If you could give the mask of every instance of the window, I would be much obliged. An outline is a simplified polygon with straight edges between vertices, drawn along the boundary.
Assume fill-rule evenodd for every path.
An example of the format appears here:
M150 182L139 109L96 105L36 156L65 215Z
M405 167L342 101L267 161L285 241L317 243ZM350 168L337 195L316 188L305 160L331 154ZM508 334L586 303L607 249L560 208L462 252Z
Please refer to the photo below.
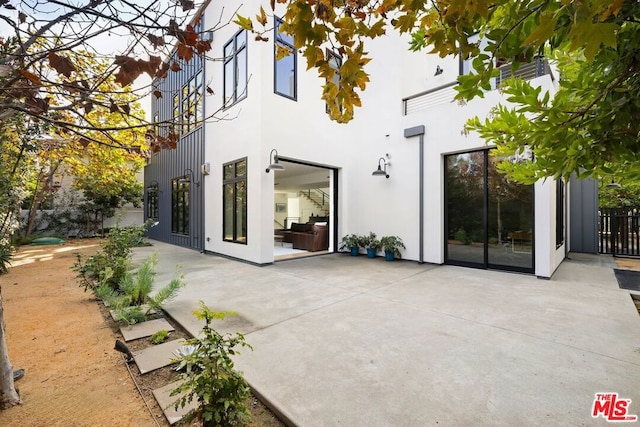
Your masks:
M564 183L562 179L558 179L556 182L556 248L559 248L564 242Z
M247 36L245 30L240 30L224 47L224 86L223 91L224 107L228 107L246 97L247 93Z
M239 160L223 165L223 240L225 241L246 244L247 242L247 158Z
M148 219L157 219L159 215L158 203L159 199L159 190L157 185L151 187L147 190L147 194L146 213Z
M280 26L283 20L275 16L274 31L274 89L275 93L294 100L297 100L297 52L293 45L293 39L289 35L279 32Z
M173 96L172 116L174 124L173 128L173 132L175 135L179 135L179 129L180 129L177 123L181 122L180 121L180 114L179 107L180 109L179 93L175 93Z
M184 179L184 177L172 179L172 224L171 229L172 233L187 235L189 234L189 198L190 182Z
M195 129L201 122L203 118L202 97L203 85L202 72L200 71L187 82L182 90L182 131L185 134Z
M340 84L341 76L339 71L342 64L342 60L341 56L337 53L327 49L326 52L327 61L330 67L334 70L334 74L332 80L338 89L340 88ZM326 112L329 113L329 103L326 107ZM340 111L342 111L342 107L343 106L339 105Z

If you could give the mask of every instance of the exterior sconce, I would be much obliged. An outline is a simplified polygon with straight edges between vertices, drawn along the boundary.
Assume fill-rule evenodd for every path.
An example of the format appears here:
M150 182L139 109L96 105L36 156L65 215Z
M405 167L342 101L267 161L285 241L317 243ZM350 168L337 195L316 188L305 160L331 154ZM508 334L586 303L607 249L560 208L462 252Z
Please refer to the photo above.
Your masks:
M621 186L619 183L615 182L613 178L612 178L611 182L607 184L606 185L607 189L608 188L618 189L622 187Z
M380 157L378 163L377 171L376 169L372 174L374 176L384 176L388 179L389 178L389 174L387 173L386 168L389 163L386 161L384 157Z
M443 73L443 69L438 65L437 64L434 76L437 76Z
M192 170L188 168L184 170L184 176L178 180L178 183L181 184L191 183L192 181L198 186L201 184L197 181L195 181L194 174Z
M159 185L158 181L154 180L149 183L150 184L146 187L146 191L149 192L158 191Z
M270 163L269 165L266 169L266 173L268 173L272 170L284 170L285 168L279 162L278 153L276 149L272 149L269 156L270 160L269 159Z

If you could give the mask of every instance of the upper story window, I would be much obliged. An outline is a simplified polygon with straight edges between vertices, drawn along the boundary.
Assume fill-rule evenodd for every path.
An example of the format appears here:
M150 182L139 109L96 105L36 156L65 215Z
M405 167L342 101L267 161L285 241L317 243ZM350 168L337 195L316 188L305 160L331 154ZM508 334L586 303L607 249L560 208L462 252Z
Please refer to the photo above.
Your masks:
M223 99L225 108L230 106L247 96L247 84L248 80L247 67L247 34L245 30L241 30L233 36L231 40L224 45L224 78Z
M173 132L175 135L179 135L179 131L180 127L179 128L178 124L181 120L180 119L180 97L179 99L180 94L176 92L173 96L172 113L172 117L174 124L173 128Z
M328 49L326 51L326 58L329 65L334 71L334 76L333 74L332 82L340 89L340 84L341 76L339 71L342 64L342 58L338 53ZM329 112L329 107L327 104L326 111ZM340 105L340 111L342 108Z
M293 45L293 38L286 34L279 32L280 26L283 22L281 18L275 17L274 28L274 91L278 94L297 101L297 52Z
M185 134L193 130L200 125L203 119L203 102L202 98L203 90L203 75L202 71L198 71L185 85L182 90L182 132Z

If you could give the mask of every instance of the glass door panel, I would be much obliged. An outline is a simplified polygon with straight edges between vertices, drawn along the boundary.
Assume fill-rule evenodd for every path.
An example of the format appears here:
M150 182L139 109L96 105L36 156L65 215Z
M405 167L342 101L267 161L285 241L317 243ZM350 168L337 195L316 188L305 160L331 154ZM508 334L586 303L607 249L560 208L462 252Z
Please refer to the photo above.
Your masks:
M497 171L496 164L500 160L489 155L488 180L488 261L489 265L529 270L533 270L533 186L520 184L508 181L505 176Z
M485 264L485 251L484 247L485 233L485 208L485 151L479 151L448 156L445 159L446 165L446 202L447 224L446 234L447 240L447 262L461 264Z

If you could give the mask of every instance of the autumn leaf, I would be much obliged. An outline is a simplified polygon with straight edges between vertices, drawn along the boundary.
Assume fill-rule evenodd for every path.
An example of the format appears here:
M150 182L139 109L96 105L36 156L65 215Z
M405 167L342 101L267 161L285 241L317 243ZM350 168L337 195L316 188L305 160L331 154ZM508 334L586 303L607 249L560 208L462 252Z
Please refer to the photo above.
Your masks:
M202 54L207 52L211 50L211 42L208 40L201 40L199 41L198 41L195 47L198 54Z
M207 93L211 95L215 94L214 93L213 89L211 89L208 85L206 88Z
M194 7L194 2L190 0L179 0L180 5L182 6L182 10L185 11L192 10Z
M159 90L155 90L154 89L153 94L156 98L157 99L163 98L162 97L162 92Z
M256 15L256 19L262 26L266 26L267 22L267 16L265 11L263 7L261 5L260 7L260 14L258 15Z
M18 16L20 24L21 23L25 23L26 21L27 15L25 13L21 12L19 12Z
M173 61L170 67L170 70L174 72L177 72L181 70L182 69L179 64L175 61Z
M17 72L30 81L34 84L38 86L43 86L42 82L38 76L26 70L17 70L19 71Z
M176 50L176 51L178 58L183 59L187 64L192 58L194 53L192 48L188 46L183 43L178 43Z
M162 36L158 36L151 34L147 34L147 38L152 44L154 48L155 49L159 49L157 48L165 45L165 44L164 40Z
M110 113L120 112L120 111L117 105L112 98L110 101L110 105L109 109Z
M129 115L130 115L131 109L129 104L124 104L120 106L120 108L124 114Z
M70 79L71 72L77 71L75 67L70 59L66 57L58 55L53 52L48 54L49 65L59 73Z
M233 21L234 23L238 25L242 28L248 31L253 31L253 25L251 19L242 16L238 14L236 14L237 19Z

